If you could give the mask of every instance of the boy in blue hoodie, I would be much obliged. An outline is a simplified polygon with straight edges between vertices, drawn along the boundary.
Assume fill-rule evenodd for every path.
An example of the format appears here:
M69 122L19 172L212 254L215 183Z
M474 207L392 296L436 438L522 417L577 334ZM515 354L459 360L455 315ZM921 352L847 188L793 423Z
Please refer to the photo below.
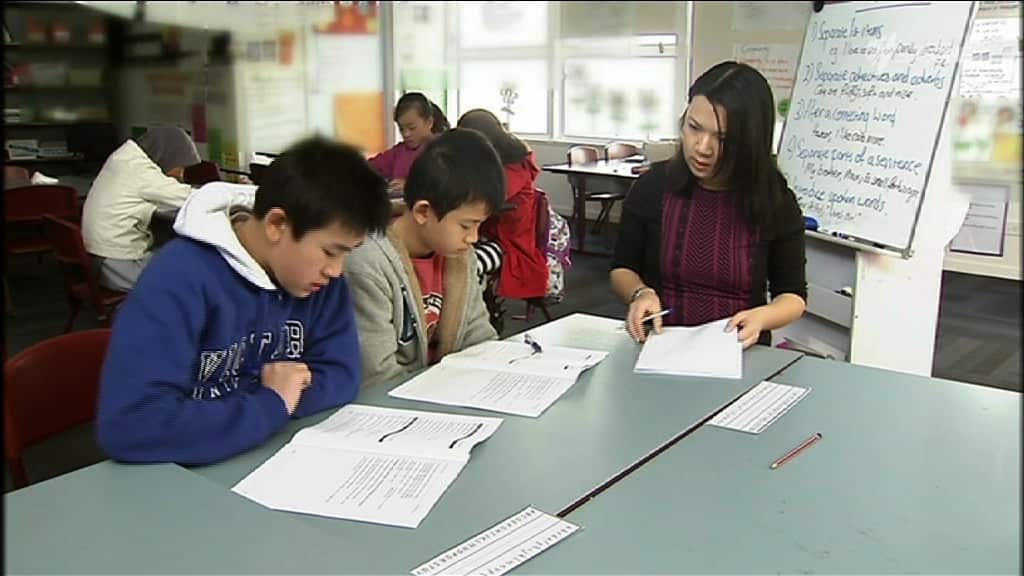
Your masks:
M254 447L287 424L289 417L302 417L353 401L360 387L361 361L352 301L342 270L345 258L369 233L385 228L390 211L385 182L355 149L314 137L298 143L274 160L259 188L218 182L209 184L191 195L177 215L175 230L181 237L166 244L153 258L118 313L102 379L96 430L100 445L115 460L142 462L213 463Z

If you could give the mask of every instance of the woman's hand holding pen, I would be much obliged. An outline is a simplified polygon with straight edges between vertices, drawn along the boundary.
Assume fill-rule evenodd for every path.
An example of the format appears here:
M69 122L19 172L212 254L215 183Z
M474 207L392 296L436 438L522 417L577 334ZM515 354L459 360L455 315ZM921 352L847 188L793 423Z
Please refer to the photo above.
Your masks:
M643 319L662 311L660 299L654 289L647 289L638 295L629 306L626 321L626 328L631 337L638 342L644 342L646 338L646 333L643 326ZM662 330L662 315L652 319L655 334L660 334Z

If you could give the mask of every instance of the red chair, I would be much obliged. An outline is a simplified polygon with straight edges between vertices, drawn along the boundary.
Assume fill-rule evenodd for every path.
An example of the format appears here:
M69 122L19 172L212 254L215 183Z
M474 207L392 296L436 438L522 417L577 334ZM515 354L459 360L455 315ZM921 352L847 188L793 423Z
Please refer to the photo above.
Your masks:
M49 252L52 248L46 236L44 226L44 215L49 214L68 220L75 220L77 213L77 191L70 186L58 185L30 185L5 190L6 251L8 255L42 253ZM19 229L23 234L19 235L14 233Z
M31 185L30 174L26 168L20 166L4 165L4 188L7 189Z
M127 296L126 292L109 289L100 285L98 281L98 275L91 257L84 247L80 226L66 220L47 215L47 232L54 249L55 255L63 274L70 313L63 332L68 333L71 329L83 302L88 302L96 311L99 321L105 326L110 327L115 310Z
M209 161L203 161L199 163L185 168L183 180L186 183L195 187L201 186L207 183L222 180L222 176L217 165Z
M25 449L94 419L96 414L102 367L111 335L110 329L96 329L58 336L33 345L5 362L4 409L5 431L5 456L15 487L20 488L29 484L23 461Z
M31 254L41 255L50 251L52 247L45 234L43 216L48 213L58 215L63 218L75 219L78 213L77 202L77 191L72 187L60 185L30 185L5 189L5 256ZM4 279L5 311L13 315L14 308L5 274ZM28 174L26 169L13 166L5 166L5 176L19 177Z

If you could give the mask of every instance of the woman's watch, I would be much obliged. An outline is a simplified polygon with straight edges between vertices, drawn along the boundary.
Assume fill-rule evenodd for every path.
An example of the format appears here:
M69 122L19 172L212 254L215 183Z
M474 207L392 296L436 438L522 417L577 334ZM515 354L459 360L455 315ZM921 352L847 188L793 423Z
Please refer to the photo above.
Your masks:
M652 290L653 292L653 288L646 286L642 286L634 290L629 299L628 303L631 304L645 291Z

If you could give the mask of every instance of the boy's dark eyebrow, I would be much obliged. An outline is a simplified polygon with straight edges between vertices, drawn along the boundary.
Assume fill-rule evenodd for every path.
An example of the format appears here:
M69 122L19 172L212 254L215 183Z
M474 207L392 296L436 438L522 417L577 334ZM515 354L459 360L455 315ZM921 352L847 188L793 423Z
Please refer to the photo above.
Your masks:
M328 247L336 251L346 252L350 252L362 245L364 241L360 241L352 246L348 246L341 243L335 242L328 243Z

